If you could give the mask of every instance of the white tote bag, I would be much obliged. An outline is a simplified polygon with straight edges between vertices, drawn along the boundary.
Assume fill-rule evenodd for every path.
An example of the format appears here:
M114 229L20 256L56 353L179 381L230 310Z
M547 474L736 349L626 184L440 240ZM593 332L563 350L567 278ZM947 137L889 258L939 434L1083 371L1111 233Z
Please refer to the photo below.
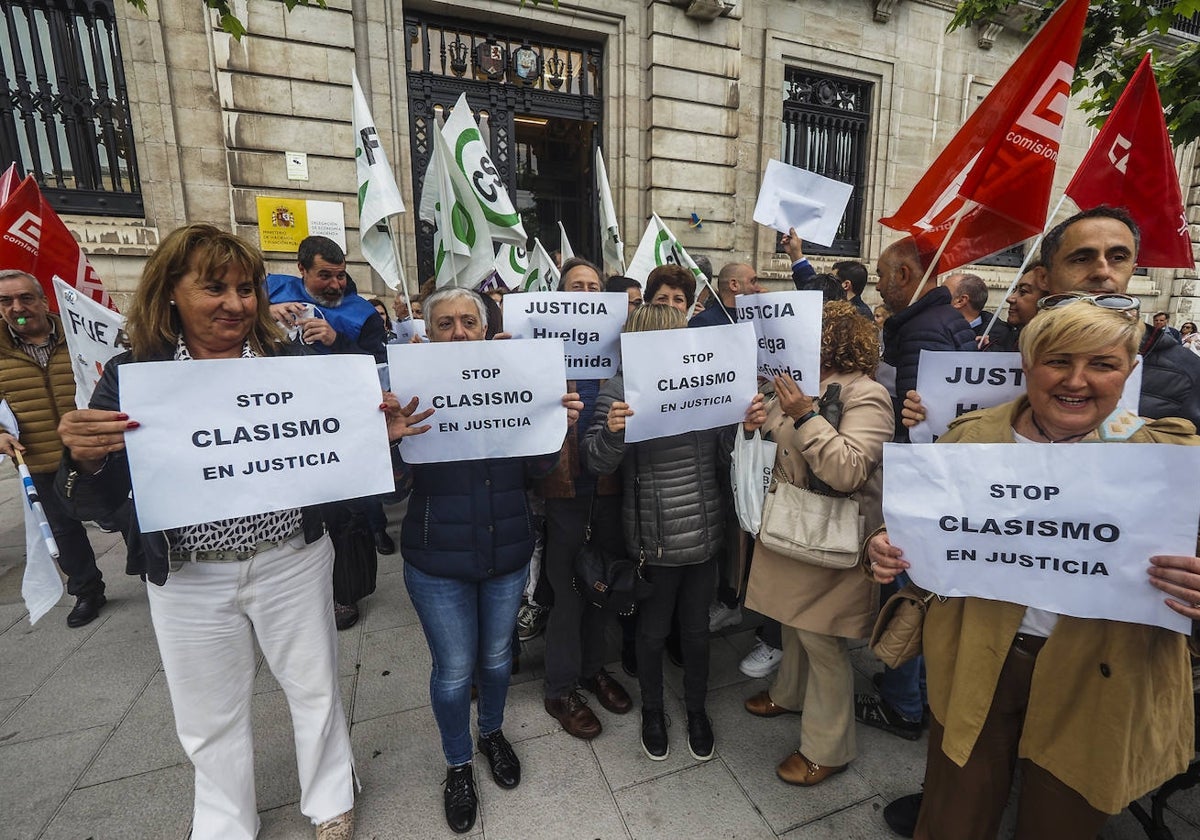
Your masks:
M735 441L732 454L731 477L736 512L741 527L751 534L757 536L760 528L765 497L770 484L775 461L777 445L773 441L764 440L757 430L748 438L740 428L735 433Z

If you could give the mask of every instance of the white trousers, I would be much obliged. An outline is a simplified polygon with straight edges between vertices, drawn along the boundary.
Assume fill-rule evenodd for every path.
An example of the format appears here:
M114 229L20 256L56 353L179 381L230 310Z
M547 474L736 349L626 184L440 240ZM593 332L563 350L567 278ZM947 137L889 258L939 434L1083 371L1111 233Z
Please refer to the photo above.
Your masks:
M301 790L300 810L317 825L353 807L353 758L337 678L337 646L331 585L333 549L327 536L307 546L300 535L245 562L187 563L161 586L147 584L151 614L174 711L178 737L196 772L192 840L237 840L256 837L259 826L255 792L251 703L255 666L252 633L289 702Z

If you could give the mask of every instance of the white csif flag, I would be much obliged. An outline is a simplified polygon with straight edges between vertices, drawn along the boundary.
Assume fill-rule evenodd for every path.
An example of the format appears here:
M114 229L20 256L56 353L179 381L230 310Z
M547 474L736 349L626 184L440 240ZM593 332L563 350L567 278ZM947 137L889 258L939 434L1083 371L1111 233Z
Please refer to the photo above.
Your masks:
M504 186L475 120L464 92L456 102L441 131L452 152L451 158L468 183L488 222L491 238L497 242L526 247L527 237L521 219Z
M507 244L500 246L494 263L494 267L500 279L509 290L524 289L525 279L529 266L529 255L523 247Z
M704 282L703 274L673 234L656 214L652 214L636 252L626 269L625 274L644 285L648 274L656 267L669 264L678 264L692 271L699 283Z
M397 257L387 219L392 215L404 212L405 208L392 171L388 163L366 100L358 81L356 73L352 70L353 102L352 118L355 140L355 156L358 188L359 224L362 254L391 289L401 288L403 282L403 271Z
M595 162L601 231L603 262L618 268L619 273L624 274L626 269L624 257L624 244L621 238L615 209L601 149L597 146Z
M435 225L434 250L436 287L456 286L472 288L492 271L495 253L487 219L465 175L455 164L453 154L443 133L434 130L431 134L434 146L425 176L418 217Z
M557 224L560 232L560 249L561 261L565 263L566 261L575 257L575 252L569 240L562 222L558 220Z
M525 277L523 291L553 291L557 289L559 281L559 272L553 261L539 240L535 238L534 243L534 250L529 255L528 267Z

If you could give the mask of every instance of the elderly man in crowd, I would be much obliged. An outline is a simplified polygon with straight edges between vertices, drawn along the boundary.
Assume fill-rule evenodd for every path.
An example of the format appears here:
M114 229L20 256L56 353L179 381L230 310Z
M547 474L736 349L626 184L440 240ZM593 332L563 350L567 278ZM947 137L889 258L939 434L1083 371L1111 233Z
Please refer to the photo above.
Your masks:
M6 400L17 421L18 430L0 428L0 454L15 458L17 452L24 456L59 549L58 565L67 576L67 590L77 601L67 618L68 627L77 628L94 621L106 601L104 582L83 524L67 515L53 491L53 481L64 451L56 428L62 415L75 409L75 382L63 324L59 317L50 313L44 290L33 276L18 270L0 271L0 312L5 328L0 331L0 399ZM20 442L13 432L20 432Z

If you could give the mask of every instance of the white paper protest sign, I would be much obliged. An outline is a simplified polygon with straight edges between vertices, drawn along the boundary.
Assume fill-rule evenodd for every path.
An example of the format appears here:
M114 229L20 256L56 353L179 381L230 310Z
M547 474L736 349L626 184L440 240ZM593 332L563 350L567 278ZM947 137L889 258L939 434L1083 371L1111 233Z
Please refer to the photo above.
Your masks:
M853 189L852 185L833 180L812 172L771 159L768 164L753 216L755 221L786 234L792 226L802 239L824 246L831 246Z
M396 335L398 343L404 344L411 343L415 335L422 342L428 341L426 323L423 319L410 317L401 321L393 322L393 331Z
M514 339L561 338L564 342L567 379L607 379L617 372L620 360L619 338L628 312L628 296L624 293L592 292L532 292L505 297L504 326Z
M993 407L1017 398L1026 391L1025 379L1020 352L1010 352L932 351L921 350L916 388L926 412L926 419L909 430L909 440L914 443L929 443L941 436L956 417L974 410ZM1142 380L1141 358L1126 382L1119 406L1137 414Z
M128 340L124 331L124 316L98 303L55 275L53 281L60 315L62 319L76 384L76 407L82 409L87 408L96 385L101 377L105 362L128 348Z
M1173 492L1172 477L1200 469L1200 448L1157 444L1064 445L1008 444L888 444L884 453L884 512L890 542L902 549L916 584L944 596L971 596L1007 601L1071 616L1135 622L1189 633L1190 621L1166 607L1163 593L1151 586L1147 571L1152 554L1193 555L1200 518L1200 496Z
M139 523L143 531L154 531L336 500L391 492L394 488L384 414L379 410L380 388L373 358L363 355L318 356L149 362L122 365L119 378L121 410L141 425L125 435Z
M635 413L627 419L625 441L629 443L717 427L741 422L757 390L756 369L756 336L752 324L738 323L694 329L662 330L621 334L621 347L625 400Z
M426 422L432 427L425 433L403 438L400 450L405 461L410 464L541 455L559 450L567 429L567 417L561 401L567 387L562 339L532 339L523 341L485 341L439 342L407 346L387 345L392 389L403 406L414 396L419 397L418 411L431 407L436 410Z
M738 321L752 323L756 333L758 377L768 380L789 373L805 393L815 396L820 381L820 352L823 297L820 291L784 291L737 296L736 303Z

